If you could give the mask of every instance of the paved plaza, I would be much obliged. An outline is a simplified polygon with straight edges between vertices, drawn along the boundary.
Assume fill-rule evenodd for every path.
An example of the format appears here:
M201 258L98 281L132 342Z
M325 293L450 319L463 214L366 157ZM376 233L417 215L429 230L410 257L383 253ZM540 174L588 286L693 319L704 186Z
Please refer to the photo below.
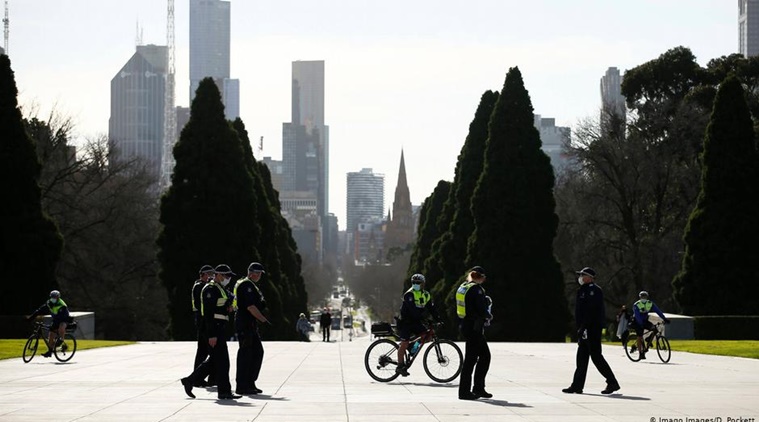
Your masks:
M264 366L257 386L265 393L232 401L217 401L215 389L194 388L197 399L187 398L178 379L190 373L195 349L194 342L162 342L80 351L66 364L37 356L27 365L19 358L0 361L0 421L289 421L300 422L343 421L357 422L432 421L605 421L666 422L672 420L725 422L759 420L759 360L701 355L674 352L670 364L661 364L653 353L648 361L637 363L628 361L621 347L604 346L604 353L622 385L621 394L600 395L605 383L591 365L584 395L570 395L560 392L573 379L575 344L490 343L493 358L487 388L495 398L471 402L457 400L457 383L439 384L429 380L419 362L410 369L411 375L386 384L373 381L364 370L363 355L371 340L366 335L349 342L265 342ZM237 344L230 343L233 388Z

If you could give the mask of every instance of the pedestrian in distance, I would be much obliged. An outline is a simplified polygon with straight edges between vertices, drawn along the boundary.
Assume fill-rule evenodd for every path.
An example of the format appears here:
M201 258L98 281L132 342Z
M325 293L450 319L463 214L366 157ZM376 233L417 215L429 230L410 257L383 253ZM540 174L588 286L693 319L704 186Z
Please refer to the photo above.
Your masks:
M244 395L253 395L262 393L255 383L258 379L260 373L264 352L259 330L259 325L263 323L270 323L263 313L265 306L264 297L258 285L265 271L263 265L257 262L252 262L248 268L247 277L239 280L234 286L235 307L237 311L235 317L235 326L239 347L237 356L236 393Z
M410 339L426 331L425 321L431 316L436 322L440 320L433 301L429 292L424 289L425 277L421 274L414 274L411 278L411 287L404 293L397 326L400 340L400 344L397 353L398 364L395 371L405 377L409 375L404 360L405 353L408 348Z
M320 329L322 333L323 338L322 342L330 342L330 332L332 320L331 312L330 314L329 309L325 307L320 317Z
M299 334L301 341L308 342L310 341L309 337L311 329L310 323L306 317L304 313L300 313L299 318L296 324L296 329Z
M72 321L67 305L63 300L58 290L52 290L49 295L49 299L29 316L26 320L32 320L38 315L45 315L50 314L52 317L52 324L49 330L48 339L46 343L49 350L41 355L46 358L51 357L55 346L53 342L56 331L59 337L58 341L62 341L64 337L67 324Z
M209 355L208 338L206 334L201 312L201 293L203 288L214 276L214 269L209 265L203 265L199 271L199 277L195 282L192 289L192 306L197 338L197 346L193 369L197 368ZM208 382L202 379L195 382L194 387L206 387L215 384L212 370Z
M232 299L225 287L230 283L231 277L235 275L228 265L223 264L216 266L214 279L207 283L201 292L201 313L205 327L209 348L209 357L188 376L180 380L187 395L195 399L192 389L194 385L214 371L215 375L218 399L223 400L236 399L242 396L232 394L229 376L230 362L225 331L232 308Z
M468 273L466 281L461 284L456 292L455 299L460 331L465 341L465 354L458 392L459 400L475 400L479 398L491 398L494 396L485 390L485 379L490 366L491 354L484 332L484 328L492 318L490 307L492 303L482 286L486 279L485 270L479 266L474 266Z
M605 308L602 289L595 284L596 271L588 266L577 272L579 287L576 297L575 317L577 328L578 345L576 357L576 368L572 383L569 387L561 391L570 394L582 394L585 384L589 358L597 369L606 380L606 388L600 392L604 394L610 394L620 389L620 385L614 375L612 370L602 355L601 335L605 322Z

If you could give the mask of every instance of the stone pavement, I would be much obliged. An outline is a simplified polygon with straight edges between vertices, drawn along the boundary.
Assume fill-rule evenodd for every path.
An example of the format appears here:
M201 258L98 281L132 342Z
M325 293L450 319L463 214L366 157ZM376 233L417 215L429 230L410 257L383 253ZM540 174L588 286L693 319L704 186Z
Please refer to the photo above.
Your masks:
M364 370L363 355L371 339L363 337L350 342L265 342L265 360L258 386L264 390L263 394L232 401L216 401L216 391L196 388L197 400L186 397L178 378L190 373L195 344L188 342L139 343L135 345L80 351L66 364L37 356L27 365L19 358L0 361L0 421L293 421L298 422L341 421L357 422L432 421L607 421L664 422L672 420L710 420L721 422L759 420L759 360L710 356L674 352L670 364L661 364L652 352L649 361L634 363L627 360L621 347L604 346L604 353L622 385L621 394L602 396L603 381L592 365L583 395L562 394L561 389L569 385L574 368L575 344L491 343L492 361L487 387L494 399L470 402L457 400L457 384L438 384L428 379L419 361L410 369L411 375L386 384L373 381ZM230 344L232 384L234 388L236 345Z

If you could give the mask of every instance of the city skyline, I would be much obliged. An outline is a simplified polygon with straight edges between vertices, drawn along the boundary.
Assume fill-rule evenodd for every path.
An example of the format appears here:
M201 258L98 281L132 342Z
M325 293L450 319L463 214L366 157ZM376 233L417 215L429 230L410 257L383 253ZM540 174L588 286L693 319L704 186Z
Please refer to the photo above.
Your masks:
M387 186L396 186L397 151L404 149L412 203L418 205L432 192L439 179L452 180L456 161L481 94L486 89L500 90L509 67L520 66L537 115L553 117L557 126L574 128L579 120L596 117L600 109L599 80L610 66L623 72L680 45L691 48L700 63L738 51L738 5L720 0L695 0L684 3L646 0L627 5L593 0L570 2L541 0L530 3L488 0L466 5L451 1L392 2L374 6L339 0L326 4L296 1L281 4L231 1L231 74L240 78L240 114L249 130L256 156L281 158L282 122L290 120L290 63L300 60L324 60L326 69L325 92L325 120L330 123L329 211L337 215L341 229L345 229L345 174L366 167L388 175ZM75 121L78 139L108 133L109 80L135 49L135 21L143 28L143 44L166 45L166 3L161 1L98 2L37 0L33 1L10 1L10 55L20 93L19 101L26 111L37 108L41 117L54 108ZM180 0L175 3L176 41L176 105L189 106L189 0ZM258 151L260 136L264 137L264 150Z

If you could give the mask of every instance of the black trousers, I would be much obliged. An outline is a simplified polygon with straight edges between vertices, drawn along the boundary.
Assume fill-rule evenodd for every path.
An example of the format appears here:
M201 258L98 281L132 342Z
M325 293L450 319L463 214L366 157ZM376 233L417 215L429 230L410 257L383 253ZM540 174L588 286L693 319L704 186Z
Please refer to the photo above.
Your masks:
M252 386L254 386L256 381L258 380L262 365L264 356L264 350L261 338L257 329L256 329L252 338L252 357L251 380Z
M323 341L329 341L330 339L330 325L325 325L327 326L322 326L321 328L323 336Z
M491 355L487 341L484 335L475 333L464 333L466 341L465 346L465 355L462 370L460 377L459 391L459 395L466 394L472 390L472 374L474 371L473 388L476 391L485 389L485 379L490 366L491 359Z
M209 356L209 352L208 337L204 333L201 325L203 321L200 321L198 316L196 316L196 320L197 342L197 346L193 369L196 368Z
M229 379L229 374L230 364L227 344L226 339L223 335L218 335L215 347L209 347L209 357L197 367L189 377L190 381L194 384L204 379L210 375L214 376L217 386L217 391L219 395L231 393L231 387Z
M601 374L606 380L607 384L617 384L617 381L610 367L602 354L601 337L600 332L596 333L592 333L588 329L588 339L579 339L576 357L576 372L575 370L573 381L571 386L576 389L583 389L585 384L589 360L590 359Z

